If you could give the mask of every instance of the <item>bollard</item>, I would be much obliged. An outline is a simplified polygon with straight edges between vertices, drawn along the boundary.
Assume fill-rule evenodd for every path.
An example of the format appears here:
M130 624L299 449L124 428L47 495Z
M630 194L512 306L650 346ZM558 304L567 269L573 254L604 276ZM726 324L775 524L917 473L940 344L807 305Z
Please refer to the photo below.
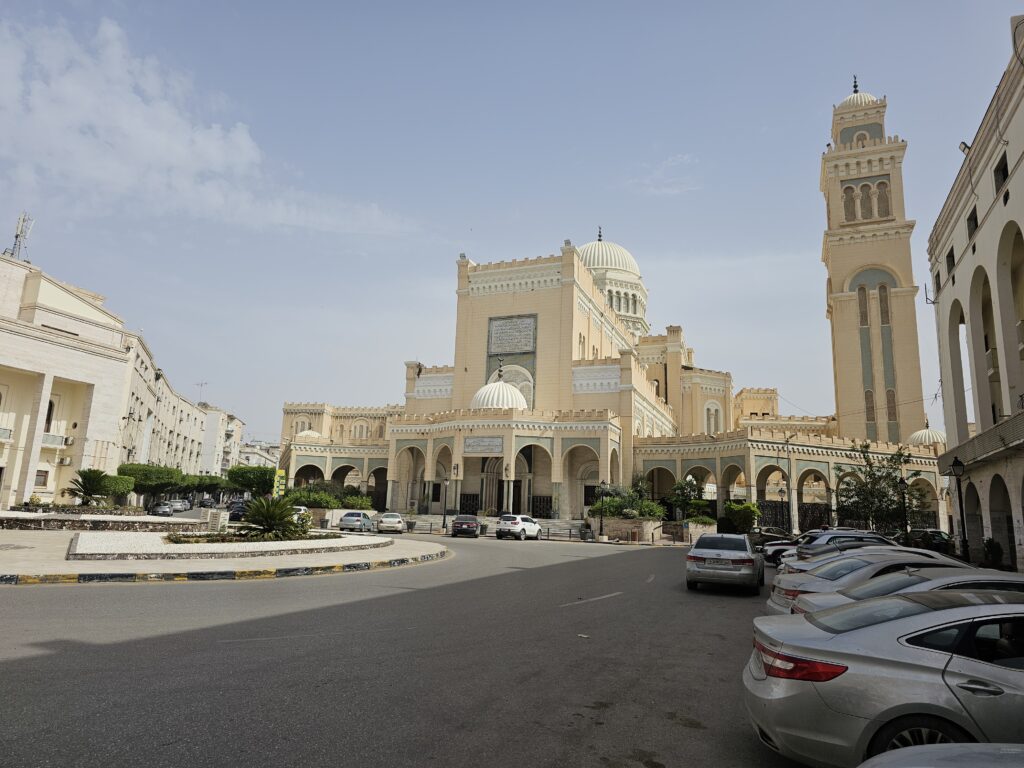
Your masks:
M655 537L653 531L651 534L651 544L654 545L655 541Z

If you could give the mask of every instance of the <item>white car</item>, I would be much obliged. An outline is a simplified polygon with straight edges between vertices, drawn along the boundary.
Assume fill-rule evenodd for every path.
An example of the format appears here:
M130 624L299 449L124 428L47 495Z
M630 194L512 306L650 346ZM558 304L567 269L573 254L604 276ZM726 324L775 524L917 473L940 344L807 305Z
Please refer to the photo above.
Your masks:
M688 590L695 590L702 583L730 584L744 586L753 594L759 594L764 581L764 556L754 551L746 534L702 534L687 556L686 565L686 585Z
M181 512L186 511L191 508L184 499L171 499L166 502L170 507L173 512Z
M538 541L541 537L541 525L527 515L501 515L496 528L496 538L500 539L508 537L516 538L523 540L530 538Z
M401 533L405 532L406 528L406 523L400 514L391 512L382 514L377 521L377 532L390 531Z

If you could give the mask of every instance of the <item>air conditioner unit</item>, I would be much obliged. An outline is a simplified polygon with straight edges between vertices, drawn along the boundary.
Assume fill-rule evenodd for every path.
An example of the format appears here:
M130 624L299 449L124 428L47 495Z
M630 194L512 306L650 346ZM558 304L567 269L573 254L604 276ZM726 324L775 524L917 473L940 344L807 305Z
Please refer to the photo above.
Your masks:
M64 445L66 446L70 446L74 444L75 440L76 439L72 436L68 436L64 438Z
M58 460L58 464L62 466L68 466L72 464L72 460L71 457L62 457Z

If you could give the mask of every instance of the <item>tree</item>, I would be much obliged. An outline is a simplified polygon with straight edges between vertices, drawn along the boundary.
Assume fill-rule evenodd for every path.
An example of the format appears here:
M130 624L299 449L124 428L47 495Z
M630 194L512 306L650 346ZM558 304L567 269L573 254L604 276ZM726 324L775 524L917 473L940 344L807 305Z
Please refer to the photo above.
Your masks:
M107 475L104 481L103 495L107 497L115 500L119 503L123 503L129 493L131 493L135 484L135 479L129 476L113 475Z
M101 469L81 469L76 473L77 477L70 482L69 486L61 491L61 496L72 496L80 500L83 505L90 505L99 500L106 494L106 481L109 476Z
M134 491L141 494L160 494L165 493L181 484L183 476L180 470L174 468L144 464L122 464L118 470L118 475L134 478Z
M729 520L734 528L736 533L744 534L749 532L756 523L761 514L759 508L756 504L750 503L739 504L730 502L725 504L724 512L723 516Z
M644 488L649 494L649 487L641 480L634 479L633 485L627 489L621 486L609 486L603 489L600 497L590 508L590 514L611 517L654 519L663 519L665 511L662 505L644 496Z
M267 496L273 491L276 472L275 467L263 467L240 464L230 468L227 474L228 480L235 486L249 492L254 496Z
M308 516L296 516L291 502L284 498L271 499L260 497L248 502L243 518L243 524L239 531L241 535L256 539L273 540L289 540L301 538L308 533L309 521Z
M910 461L910 455L901 447L893 454L879 454L870 450L870 442L860 444L854 443L852 447L861 457L862 466L837 467L837 471L854 473L839 488L837 509L840 520L848 520L880 530L906 530L906 522L928 514L928 503L923 491L909 482L920 475L919 471L905 472L904 468ZM901 478L908 482L905 486L900 483ZM904 502L906 513L904 518Z

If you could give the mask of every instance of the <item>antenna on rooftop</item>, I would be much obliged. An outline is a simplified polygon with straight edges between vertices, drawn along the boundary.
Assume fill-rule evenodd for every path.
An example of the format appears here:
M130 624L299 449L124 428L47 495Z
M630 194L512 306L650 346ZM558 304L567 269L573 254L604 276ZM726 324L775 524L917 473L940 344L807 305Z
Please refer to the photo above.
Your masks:
M11 253L12 258L16 260L21 260L21 252L34 224L34 220L23 211L19 216L15 234L14 243Z

